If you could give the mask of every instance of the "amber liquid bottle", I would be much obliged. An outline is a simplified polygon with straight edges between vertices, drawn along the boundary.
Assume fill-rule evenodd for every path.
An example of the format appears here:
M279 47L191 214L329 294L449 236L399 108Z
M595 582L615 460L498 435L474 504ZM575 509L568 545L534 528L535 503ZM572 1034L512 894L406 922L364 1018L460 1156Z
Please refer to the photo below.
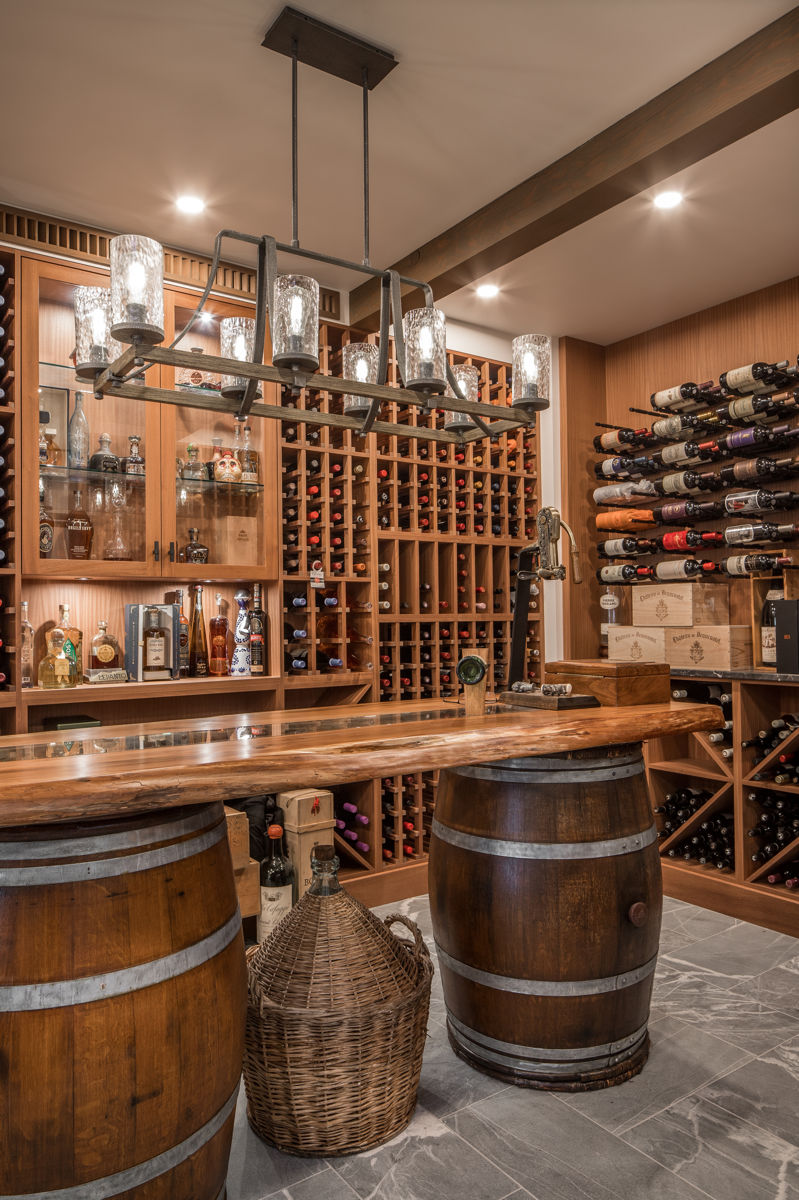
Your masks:
M211 650L210 661L210 673L214 675L229 675L228 646L228 620L221 612L222 594L216 594L217 614L209 621Z
M208 649L202 604L203 587L198 583L194 587L194 601L191 620L189 646L189 674L193 677L204 677L210 675Z

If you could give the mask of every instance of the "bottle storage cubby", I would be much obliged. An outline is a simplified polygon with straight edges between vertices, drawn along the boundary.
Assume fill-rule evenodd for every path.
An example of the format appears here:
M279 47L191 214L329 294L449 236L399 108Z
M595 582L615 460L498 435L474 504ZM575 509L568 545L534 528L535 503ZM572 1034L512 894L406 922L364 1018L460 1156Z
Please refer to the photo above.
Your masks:
M21 681L20 674L31 670L33 665L28 662L28 645L22 646L18 634L19 568L17 534L18 520L17 469L17 355L16 282L13 256L0 251L0 430L0 568L0 706L0 732L10 731L13 714L13 692Z

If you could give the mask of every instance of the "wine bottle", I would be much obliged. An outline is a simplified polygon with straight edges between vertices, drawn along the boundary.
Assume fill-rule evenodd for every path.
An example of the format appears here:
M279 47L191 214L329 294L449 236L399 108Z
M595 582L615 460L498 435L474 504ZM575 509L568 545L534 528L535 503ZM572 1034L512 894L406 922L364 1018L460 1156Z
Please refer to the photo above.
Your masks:
M709 389L712 385L712 381L701 385L690 382L670 387L656 392L650 395L650 406L657 411L664 410L677 413L683 410L695 407L704 402L710 397Z
M645 567L636 567L630 564L606 566L596 571L596 576L599 581L605 583L631 583L650 576L652 569Z
M258 941L263 942L272 933L291 910L296 898L296 883L294 869L290 861L282 852L283 827L278 824L271 824L267 830L269 841L269 855L263 859L260 868L260 905L257 926Z
M723 539L726 545L754 544L768 542L793 540L799 533L799 526L791 524L779 525L768 523L728 526L723 533Z
M792 560L788 557L780 556L772 556L764 554L730 556L717 563L706 562L701 565L705 574L721 573L730 576L737 577L766 572L772 573L792 564Z
M681 552L707 545L713 545L723 542L723 534L716 532L702 532L691 529L684 529L677 531L669 532L646 543L653 548L647 552L651 553L672 552Z
M769 511L775 508L787 508L796 506L798 502L795 494L791 492L773 492L763 489L756 489L748 491L729 494L723 498L724 511L729 514L742 513L755 513L763 511Z
M788 360L778 363L770 364L759 362L724 372L719 377L719 384L724 394L740 397L770 389L777 390L791 386L795 379L793 375L786 372Z
M598 422L594 422L597 427L606 429L608 432L596 435L593 440L594 449L599 453L605 452L622 451L626 445L637 446L645 445L654 440L652 433L645 429L617 428Z
M680 560L657 563L652 570L653 577L659 581L681 580L699 578L703 572L703 563L694 559Z
M663 504L653 515L655 521L665 523L693 521L709 521L724 515L725 509L721 503L714 501L682 501Z

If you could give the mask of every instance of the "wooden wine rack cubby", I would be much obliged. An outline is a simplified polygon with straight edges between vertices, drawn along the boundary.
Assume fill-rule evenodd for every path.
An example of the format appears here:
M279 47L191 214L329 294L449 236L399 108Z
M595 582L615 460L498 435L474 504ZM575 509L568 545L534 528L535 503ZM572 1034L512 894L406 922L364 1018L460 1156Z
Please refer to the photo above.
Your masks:
M17 408L18 402L16 267L14 254L0 251L0 265L4 269L0 277L0 296L4 302L0 307L0 361L0 387L4 393L0 398L0 425L3 431L0 441L0 452L3 462L0 472L0 486L2 490L0 513L3 523L0 533L0 545L6 554L0 565L0 671L6 677L0 693L0 733L13 729L14 691L18 685L19 672L18 639L18 619L20 594L19 557L17 552L18 502L17 488L18 448Z

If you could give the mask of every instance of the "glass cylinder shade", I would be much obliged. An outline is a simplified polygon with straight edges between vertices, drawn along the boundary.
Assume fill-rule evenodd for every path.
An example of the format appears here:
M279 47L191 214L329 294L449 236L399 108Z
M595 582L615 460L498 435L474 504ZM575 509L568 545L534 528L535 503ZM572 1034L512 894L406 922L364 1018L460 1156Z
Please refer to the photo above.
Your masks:
M240 317L227 317L220 320L220 357L246 362L253 362L255 335L255 319ZM242 376L223 375L221 379L221 393L224 397L238 399L243 397L247 384L247 378Z
M155 240L138 235L128 234L112 238L110 245L112 324L111 332L114 338L127 343L139 342L150 345L160 343L164 338L164 303L163 290L164 256L162 246Z
M342 347L342 368L344 380L356 380L363 383L376 383L379 358L378 346L368 343L350 343ZM353 394L345 394L343 400L344 413L348 415L365 415L370 411L372 402L369 397Z
M512 343L512 406L530 412L540 411L549 407L550 380L551 340L547 335L526 334L515 338Z
M405 387L432 393L443 393L446 389L446 325L444 312L432 306L408 311L403 318L403 328L406 360L404 376Z
M74 299L76 353L75 373L79 379L93 379L122 353L120 345L111 335L111 294L110 289L92 286L75 288Z
M479 374L478 369L472 365L460 364L453 367L452 372L464 399L473 402L478 402ZM449 431L467 430L474 427L474 421L466 414L449 410L445 419L444 428ZM447 394L454 395L453 389L449 388Z
M277 366L316 371L319 364L319 285L313 278L291 274L278 276L275 282L272 322L273 348L273 363Z

